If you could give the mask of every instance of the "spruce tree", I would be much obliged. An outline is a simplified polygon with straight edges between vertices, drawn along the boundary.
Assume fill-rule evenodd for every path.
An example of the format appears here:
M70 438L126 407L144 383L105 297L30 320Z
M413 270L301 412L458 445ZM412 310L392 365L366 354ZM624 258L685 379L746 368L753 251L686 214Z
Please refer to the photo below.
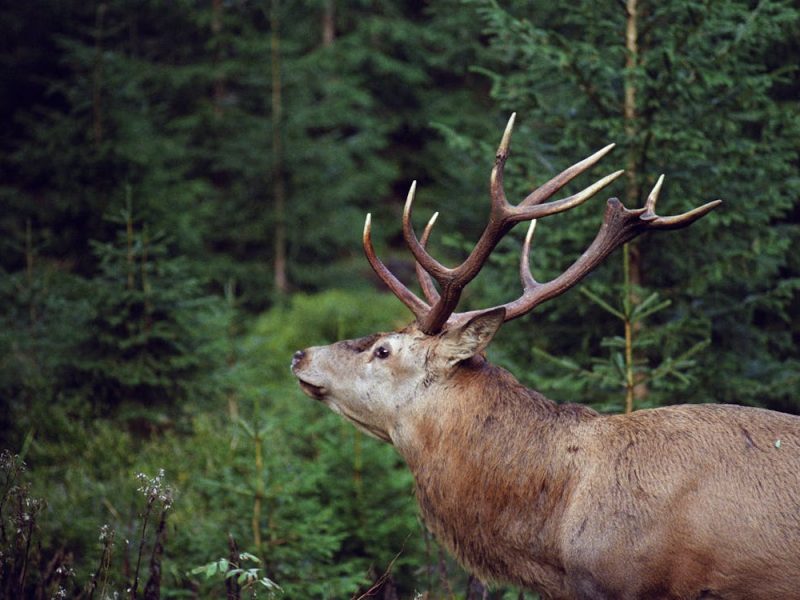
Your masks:
M660 173L667 174L661 205L672 213L718 197L726 201L721 209L687 231L642 240L637 255L640 284L672 301L672 306L658 315L655 325L666 334L641 358L656 361L660 352L677 356L707 335L713 346L696 355L695 384L657 396L657 401L721 401L751 403L796 410L797 373L797 292L800 272L791 248L800 233L795 217L800 183L794 172L799 153L794 143L800 129L797 103L787 101L787 90L797 89L796 73L785 67L797 53L792 41L798 30L798 11L790 2L763 2L754 7L744 2L641 3L601 4L475 3L490 36L493 60L484 67L500 105L519 111L523 125L515 137L516 155L528 182L541 182L553 171L612 141L618 143L616 163L605 168L627 167L629 180L624 189L613 190L630 204L640 205ZM539 344L561 355L577 357L598 341L597 334L614 335L614 327L600 309L574 293L538 317ZM556 271L565 260L554 254L577 255L588 241L603 212L598 201L582 208L580 214L543 223L534 262L543 272ZM621 280L619 260L590 281L589 287L608 297ZM635 46L626 40L635 16Z

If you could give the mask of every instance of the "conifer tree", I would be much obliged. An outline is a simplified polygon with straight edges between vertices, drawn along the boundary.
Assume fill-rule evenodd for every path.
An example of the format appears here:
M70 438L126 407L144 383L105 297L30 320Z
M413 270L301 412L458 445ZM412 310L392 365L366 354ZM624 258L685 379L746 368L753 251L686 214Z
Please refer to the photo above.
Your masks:
M713 400L787 406L798 387L796 337L798 270L790 246L800 233L791 212L796 210L800 181L793 173L799 154L794 142L800 129L797 103L786 102L787 89L797 89L797 77L781 66L796 48L791 42L798 30L798 11L791 2L760 2L754 7L744 2L654 3L640 1L627 4L566 4L477 2L494 54L489 71L496 99L524 115L522 131L516 135L517 155L540 157L527 181L545 179L551 170L549 163L567 163L610 141L618 142L618 160L630 170L625 201L640 204L660 173L667 174L661 203L678 212L699 201L723 198L726 203L718 213L684 233L642 240L638 272L644 285L674 302L659 318L665 333L657 348L677 352L681 335L691 340L708 334L714 346L697 357L696 384L670 399ZM602 210L590 203L573 225L542 223L543 249L554 243L571 255L587 242ZM562 302L561 314L596 324L604 318L576 294ZM574 356L579 345L558 343L554 334L545 334L549 347ZM535 255L537 264L547 270L554 261L545 251ZM568 338L586 339L585 327L571 324ZM625 37L630 34L632 4L635 8L635 47ZM609 283L597 276L591 285L607 295Z

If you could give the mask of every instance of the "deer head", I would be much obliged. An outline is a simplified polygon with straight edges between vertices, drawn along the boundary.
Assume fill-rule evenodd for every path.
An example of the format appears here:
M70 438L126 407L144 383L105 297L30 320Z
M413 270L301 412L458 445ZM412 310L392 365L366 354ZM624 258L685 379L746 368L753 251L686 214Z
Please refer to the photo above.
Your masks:
M415 415L422 416L431 406L437 385L446 380L458 365L481 353L505 319L505 308L496 308L476 315L465 323L454 326L436 335L428 335L415 323L398 332L376 334L359 339L343 341L329 346L309 348L295 353L292 368L304 392L321 401L369 435L390 443L399 443Z
M621 175L623 171L611 173L576 194L555 201L549 199L574 178L592 167L613 149L613 143L560 173L514 206L508 202L503 185L503 171L508 155L515 115L511 116L501 139L490 180L491 207L488 222L474 249L460 265L449 269L426 252L426 244L438 215L432 216L419 240L410 224L417 182L412 184L406 200L402 222L404 239L416 260L416 272L425 300L417 296L388 270L375 253L371 240L371 216L367 215L363 235L364 251L374 271L416 317L415 322L401 331L380 334L296 352L291 366L303 390L375 437L397 445L416 416L428 414L441 399L441 391L454 374L481 360L480 355L502 323L523 316L540 304L567 291L605 259L615 249L645 231L684 228L718 206L719 199L677 216L659 216L655 211L664 176L659 177L643 208L627 209L614 197L608 201L600 230L588 249L562 274L547 282L538 282L531 273L529 263L530 248L537 220L574 208L589 199ZM479 311L454 313L465 286L477 275L495 246L518 222L531 221L522 249L520 267L522 296L503 305Z

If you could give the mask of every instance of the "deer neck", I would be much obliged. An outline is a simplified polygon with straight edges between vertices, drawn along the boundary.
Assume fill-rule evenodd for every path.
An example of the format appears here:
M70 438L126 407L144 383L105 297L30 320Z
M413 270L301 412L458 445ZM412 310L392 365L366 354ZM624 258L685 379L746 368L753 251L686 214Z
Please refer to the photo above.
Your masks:
M508 579L522 585L530 585L559 576L560 555L557 545L557 534L561 514L567 504L576 470L575 458L569 451L576 424L597 415L592 410L572 405L559 406L539 393L524 387L503 369L482 362L466 364L446 383L446 397L432 398L429 410L420 412L411 426L411 433L396 445L407 461L416 481L417 495L423 519L437 538L474 572L486 579Z

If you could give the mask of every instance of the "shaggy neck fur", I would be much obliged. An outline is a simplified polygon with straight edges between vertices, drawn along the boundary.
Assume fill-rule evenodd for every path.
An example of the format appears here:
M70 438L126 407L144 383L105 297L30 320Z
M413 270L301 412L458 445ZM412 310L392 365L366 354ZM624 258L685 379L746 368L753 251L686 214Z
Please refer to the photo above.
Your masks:
M429 408L418 415L405 442L398 445L415 477L421 513L429 529L462 561L485 580L502 579L529 586L558 586L563 573L557 540L561 512L573 487L572 474L576 472L576 455L570 442L571 426L598 416L592 409L575 405L558 405L538 393L523 386L506 371L482 361L473 361L462 365L443 385L441 393L458 402L436 403L434 398Z

